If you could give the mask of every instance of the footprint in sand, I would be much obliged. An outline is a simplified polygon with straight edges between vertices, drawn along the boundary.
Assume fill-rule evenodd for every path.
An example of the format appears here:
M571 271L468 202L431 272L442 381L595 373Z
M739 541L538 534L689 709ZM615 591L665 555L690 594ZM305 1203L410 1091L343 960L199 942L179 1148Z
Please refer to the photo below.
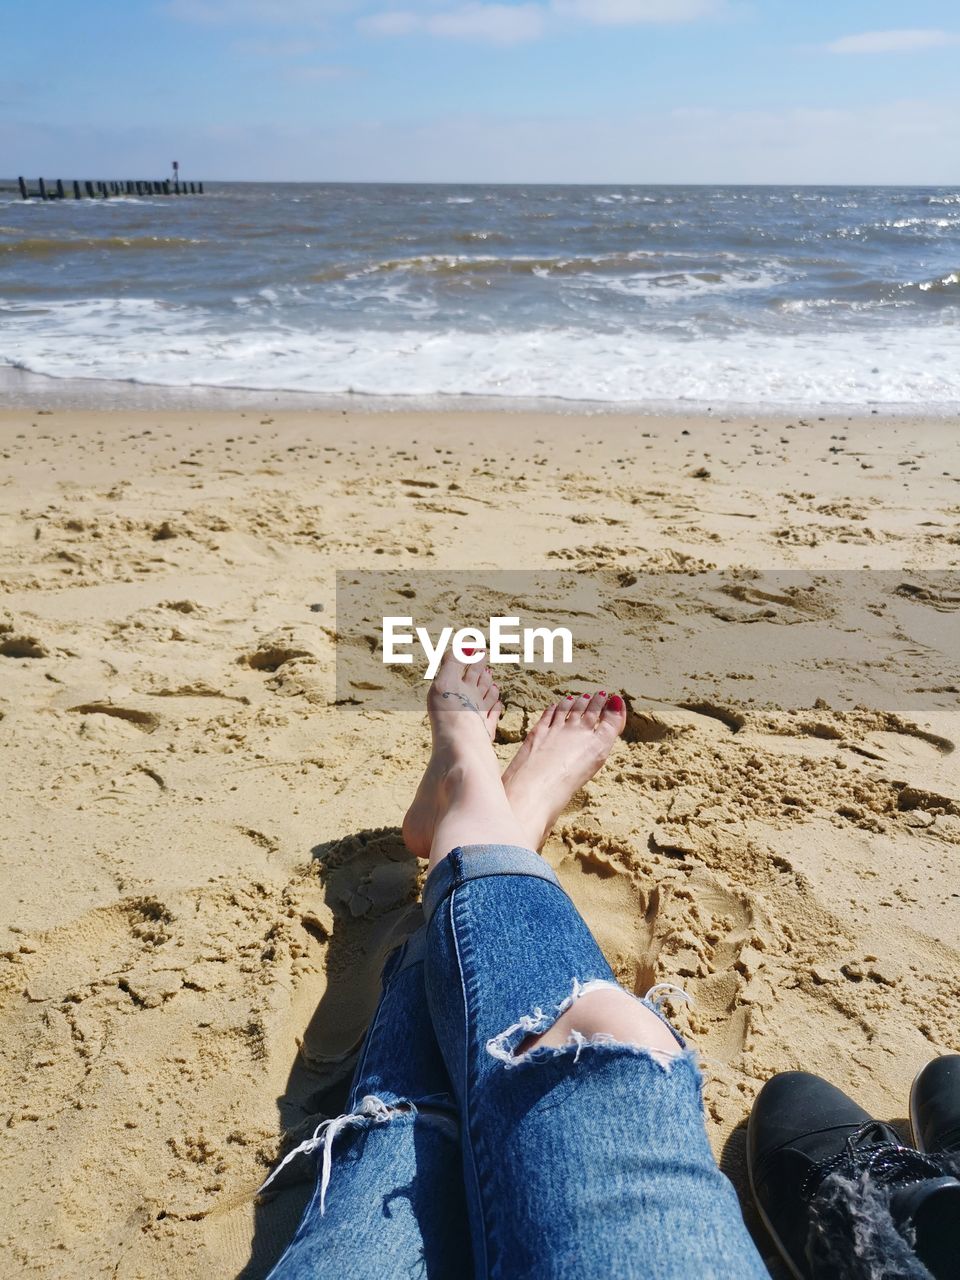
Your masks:
M318 659L318 639L315 628L309 631L288 626L279 628L258 638L255 646L241 655L236 661L258 671L275 672L286 663L299 659Z
M21 961L27 998L33 1003L68 1001L79 1004L86 991L128 968L143 951L153 951L170 939L173 916L165 904L152 897L130 897L103 908L91 910L66 926L25 937L25 948Z
M892 712L863 710L848 712L835 710L819 700L813 712L780 712L768 716L764 735L756 734L750 739L778 750L777 739L820 739L826 752L846 751L869 762L896 769L914 784L910 789L923 790L932 779L955 749L955 744L951 739L920 726ZM902 776L895 785L905 786Z
M265 686L279 696L304 697L307 702L324 705L331 701L332 681L329 674L329 663L325 664L320 655L320 648L324 633L321 628L283 627L260 638L255 647L238 657L238 663L270 676Z
M160 717L154 713L114 704L107 701L95 701L69 707L67 711L85 716L108 716L126 722L147 733L153 732L160 725Z
M661 742L691 731L713 737L739 733L747 724L747 715L737 708L711 699L699 699L673 704L652 700L628 688L625 693L628 707L627 725L623 737L625 742Z
M20 634L9 631L3 633L0 629L0 656L15 659L38 659L49 656L49 651L36 636L25 634Z
M670 1011L681 1030L690 1030L702 1054L721 1062L738 1065L749 1046L754 1007L766 986L774 925L758 903L726 886L722 877L704 868L688 869L641 864L633 851L568 831L565 851L556 854L549 844L545 854L594 933L619 981L640 996L659 982L676 984L692 998L690 1010L674 1001Z
M632 870L630 851L574 829L565 832L565 848L558 852L555 841L548 843L543 854L554 868L562 885L586 920L619 981L629 989L641 995L656 981L654 971L656 959L655 932L661 900L659 887L654 884L644 885L642 877Z

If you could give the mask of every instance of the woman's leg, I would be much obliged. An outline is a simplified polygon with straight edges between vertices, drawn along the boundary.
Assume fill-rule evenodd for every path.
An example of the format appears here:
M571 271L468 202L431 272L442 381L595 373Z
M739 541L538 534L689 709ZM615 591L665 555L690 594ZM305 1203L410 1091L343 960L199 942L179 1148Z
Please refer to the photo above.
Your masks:
M713 1160L703 1124L700 1077L694 1059L649 1003L640 1002L620 989L589 931L547 865L533 850L567 798L597 769L625 722L621 701L597 697L554 708L546 717L515 771L505 779L517 812L489 786L491 748L471 729L470 709L456 700L432 698L431 715L441 750L458 765L454 780L436 798L430 874L423 898L428 917L426 981L431 1013L463 1119L465 1178L477 1277L645 1277L651 1280L744 1277L755 1280L767 1275L744 1226L735 1194ZM452 663L436 679L452 685L459 675ZM454 832L458 846L444 855Z
M314 1155L318 1164L316 1189L295 1236L268 1280L381 1280L385 1277L470 1278L470 1244L463 1185L458 1110L428 1012L424 982L425 926L387 959L380 1002L366 1037L348 1099L348 1113L322 1125L313 1138L289 1154L264 1185L264 1190L290 1159ZM452 764L435 745L433 757L404 825L404 837L414 852L422 852L417 841L432 838L436 795L442 793ZM489 752L502 708L488 670L472 669L469 700L477 708L472 717Z
M381 1280L385 1277L445 1280L470 1273L470 1244L463 1185L458 1112L430 1020L424 988L425 929L421 928L387 959L380 1002L366 1038L348 1100L347 1111L297 1151L315 1157L318 1184L294 1238L268 1280Z

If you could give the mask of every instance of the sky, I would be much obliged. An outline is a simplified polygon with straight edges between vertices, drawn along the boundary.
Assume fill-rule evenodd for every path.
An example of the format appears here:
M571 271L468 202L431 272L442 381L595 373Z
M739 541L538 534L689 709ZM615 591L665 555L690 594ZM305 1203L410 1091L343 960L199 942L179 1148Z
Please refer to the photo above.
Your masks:
M637 0L3 0L3 76L0 80L0 174L103 178L165 176L176 157L186 178L253 180L476 182L958 184L960 178L960 10L949 0Z

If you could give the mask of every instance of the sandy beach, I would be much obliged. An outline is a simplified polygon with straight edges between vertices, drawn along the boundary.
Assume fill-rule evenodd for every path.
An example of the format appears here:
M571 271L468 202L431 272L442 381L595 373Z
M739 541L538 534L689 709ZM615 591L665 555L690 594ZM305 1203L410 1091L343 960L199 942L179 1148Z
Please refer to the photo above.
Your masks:
M960 1050L960 770L960 685L927 657L922 627L957 628L960 592L923 586L932 571L960 570L960 445L954 420L875 416L676 416L141 409L104 412L55 408L0 410L0 707L3 1168L0 1273L55 1279L262 1277L290 1236L309 1188L301 1178L259 1207L254 1193L281 1149L333 1108L375 1000L381 958L413 921L421 870L400 843L399 822L423 766L429 734L422 714L381 708L374 690L337 706L334 576L338 569L467 570L567 568L576 573L663 575L664 605L633 621L650 643L670 643L671 610L682 616L685 641L730 632L728 680L765 662L747 608L789 625L790 600L739 596L736 612L702 614L682 597L686 570L870 570L886 575L865 606L890 622L889 646L928 666L894 705L892 658L875 668L870 652L816 669L816 698L776 701L690 690L670 700L638 661L623 679L632 717L606 769L576 797L544 851L628 988L675 982L693 998L670 1009L703 1056L710 1137L767 1258L772 1252L750 1209L743 1168L743 1127L753 1096L772 1072L805 1066L848 1090L878 1117L903 1125L910 1079L930 1057ZM530 716L556 688L505 679L504 764ZM603 688L601 664L577 672Z

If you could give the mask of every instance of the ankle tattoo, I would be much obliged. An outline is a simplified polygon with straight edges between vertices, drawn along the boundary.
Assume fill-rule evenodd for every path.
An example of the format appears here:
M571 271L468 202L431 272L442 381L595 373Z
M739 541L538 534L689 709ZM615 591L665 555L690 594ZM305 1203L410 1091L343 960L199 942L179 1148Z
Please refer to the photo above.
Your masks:
M443 691L441 696L445 699L452 697L456 698L464 708L469 709L482 716L480 709L473 701L466 696L458 692L452 691Z

